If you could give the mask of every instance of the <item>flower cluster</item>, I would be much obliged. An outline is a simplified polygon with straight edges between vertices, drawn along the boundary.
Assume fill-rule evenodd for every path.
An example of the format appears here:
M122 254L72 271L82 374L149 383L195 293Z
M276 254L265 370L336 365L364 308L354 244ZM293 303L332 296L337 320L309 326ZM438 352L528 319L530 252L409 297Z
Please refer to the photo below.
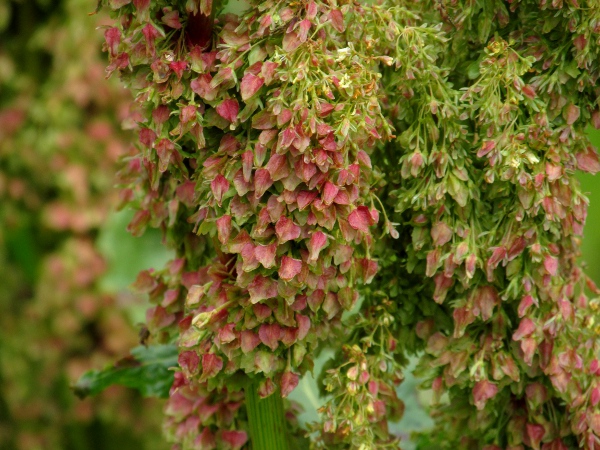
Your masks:
M260 382L260 395L288 395L312 364L311 355L326 341L340 349L323 378L329 396L314 445L318 448L392 448L398 445L386 422L401 415L402 405L395 393L407 355L423 352L420 373L441 403L436 412L435 448L598 448L600 429L596 317L598 291L577 265L578 246L588 204L573 175L576 169L597 173L600 163L583 130L590 121L600 127L597 96L599 11L592 4L515 2L462 3L445 1L365 4L350 1L250 2L241 16L219 10L213 2L110 1L120 23L105 30L110 72L116 71L134 92L141 111L138 153L122 170L123 200L138 209L130 230L139 233L148 225L160 228L178 256L164 271L143 273L137 281L156 305L148 312L148 325L157 340L178 340L180 371L170 401L174 440L186 448L202 439L219 448L239 447L246 443L244 409L237 404L236 390L249 378ZM236 417L221 414L224 404L235 404ZM342 327L342 313L359 310Z
M325 420L315 428L320 432L314 448L398 448L398 439L389 433L388 423L401 419L405 406L397 396L395 389L403 379L402 369L404 362L397 350L399 345L394 333L395 312L396 307L383 292L377 292L373 295L383 301L367 306L363 305L363 315L355 317L357 323L349 323L352 333L338 355L328 364L334 368L325 369L323 380L324 390L331 394L331 398L319 411Z
M171 441L180 443L174 448L215 448L217 443L226 448L234 450L239 449L249 441L246 431L235 429L240 428L238 412L242 406L244 397L243 392L229 392L226 388L219 392L207 392L206 386L186 380L183 373L179 372L176 376L165 412L166 419L164 425L166 437Z
M157 305L149 311L149 326L155 333L180 334L180 367L188 380L222 390L238 372L262 378L261 395L269 395L279 386L284 397L297 386L299 376L312 367L311 356L320 341L328 339L339 326L342 312L353 308L359 296L355 286L371 282L378 268L370 253L374 241L370 229L380 218L371 189L375 177L368 154L376 143L389 138L391 131L379 108L379 67L381 58L358 52L345 32L344 13L333 5L317 2L284 7L278 4L254 6L241 19L231 14L221 15L216 24L213 48L190 32L198 17L211 12L191 8L176 10L156 3L136 2L120 8L121 26L105 30L112 65L135 90L145 117L138 134L142 153L128 164L120 178L132 186L124 190L124 197L139 208L130 229L141 231L146 224L163 227L179 257L164 274L143 273L138 281Z
M398 142L388 145L381 158L400 151L401 171L390 168L387 203L395 208L400 235L406 237L393 274L383 269L380 284L402 273L423 283L416 298L428 298L416 305L414 331L426 346L420 365L421 373L441 403L436 412L437 428L432 439L436 448L598 448L599 444L596 316L596 301L587 297L599 292L577 265L579 239L585 219L587 202L574 177L575 169L598 172L598 157L585 136L585 127L590 121L599 127L596 89L598 45L590 36L596 32L597 12L588 14L584 6L575 5L515 2L510 5L512 17L501 2L493 8L442 3L427 5L440 13L446 42L436 59L426 56L432 47L416 33L403 33L405 43L419 39L424 45L415 46L417 64L406 63L406 56L395 56L406 76L385 84ZM413 310L414 302L401 293L395 299Z

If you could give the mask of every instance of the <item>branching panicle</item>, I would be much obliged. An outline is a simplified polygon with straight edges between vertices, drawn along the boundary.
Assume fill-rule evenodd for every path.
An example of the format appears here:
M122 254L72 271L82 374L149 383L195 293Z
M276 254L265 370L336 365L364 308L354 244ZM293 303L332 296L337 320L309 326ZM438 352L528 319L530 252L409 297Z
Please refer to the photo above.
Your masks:
M596 315L598 291L577 266L579 238L585 219L587 201L574 177L575 170L598 172L598 157L583 132L589 121L600 127L597 96L599 9L593 2L423 2L363 4L351 1L251 2L241 16L216 10L211 44L198 44L196 4L159 0L113 5L120 24L106 31L111 66L134 92L141 110L138 156L123 170L124 198L139 211L129 228L138 234L148 225L161 228L178 257L163 272L142 274L139 283L155 303L147 318L155 339L178 341L180 370L173 388L169 412L172 439L187 448L198 445L237 449L247 443L245 409L236 403L239 389L258 382L260 396L288 395L313 365L312 355L327 343L340 349L323 377L330 398L321 410L314 448L393 448L399 445L386 424L401 415L403 407L395 392L408 356L424 350L419 369L437 399L447 399L435 408L436 427L431 448L598 448L600 429ZM224 417L217 415L229 401L237 405Z

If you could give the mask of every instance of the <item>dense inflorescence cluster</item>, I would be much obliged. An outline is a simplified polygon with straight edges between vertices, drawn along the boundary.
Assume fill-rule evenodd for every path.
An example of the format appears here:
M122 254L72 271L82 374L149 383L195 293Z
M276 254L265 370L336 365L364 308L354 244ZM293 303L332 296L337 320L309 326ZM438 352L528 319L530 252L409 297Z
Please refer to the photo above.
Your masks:
M437 429L428 439L432 448L600 448L597 317L598 291L575 261L588 203L573 175L577 169L597 173L600 163L584 132L590 122L600 128L597 89L600 23L600 8L593 2L420 2L363 4L351 1L249 2L239 16L209 2L109 1L120 22L105 31L110 73L116 70L135 95L141 112L138 153L122 170L123 200L138 209L130 230L140 234L147 225L161 228L178 257L163 271L142 273L136 284L156 305L148 312L148 326L157 341L178 341L180 367L167 411L171 437L185 449L197 445L238 448L246 444L246 414L238 391L254 379L262 396L289 394L312 365L312 355L327 343L339 350L323 374L324 389L329 393L314 442L316 448L395 448L399 444L386 425L401 415L403 407L395 392L408 356L423 351L419 371L440 404L434 408Z
M140 208L131 228L137 229L147 222L169 229L166 233L180 256L165 273L142 273L137 286L150 292L157 305L149 312L149 329L168 340L167 328L179 325L180 362L186 381L224 390L240 372L261 378L261 395L269 395L279 386L284 397L298 384L299 376L311 367L311 353L339 327L342 311L352 309L359 297L355 286L372 281L378 266L369 253L374 242L370 229L380 218L371 189L374 178L368 151L391 134L379 107L379 58L359 53L346 36L343 12L331 5L314 3L277 10L269 7L254 9L241 19L231 14L218 18L219 36L214 49L207 48L182 24L184 12L192 23L203 10L172 11L155 4L126 5L121 11L126 27L106 29L107 46L115 64L125 60L133 69L121 71L127 83L139 89L138 99L147 116L140 129L141 156L131 161L122 178L144 188L123 191Z
M420 368L437 396L447 391L449 403L438 410L438 446L452 448L598 448L598 401L596 303L597 288L580 270L576 260L587 204L574 176L575 170L598 172L598 159L584 132L588 122L599 127L596 82L598 75L597 56L598 8L593 5L517 3L507 5L497 2L492 10L441 3L447 40L446 59L437 63L452 83L429 78L435 71L423 64L414 71L415 81L401 83L408 96L399 89L390 92L390 104L398 106L391 114L403 154L401 175L392 181L388 199L411 235L404 248L405 270L432 280L425 292L439 307L420 308L423 317L414 330L427 344Z

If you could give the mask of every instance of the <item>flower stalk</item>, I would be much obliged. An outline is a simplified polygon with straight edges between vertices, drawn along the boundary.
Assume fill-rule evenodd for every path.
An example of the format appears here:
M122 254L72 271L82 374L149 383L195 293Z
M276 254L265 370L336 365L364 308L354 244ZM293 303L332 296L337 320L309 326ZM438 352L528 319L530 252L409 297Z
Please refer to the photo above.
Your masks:
M260 384L255 381L246 386L245 393L246 410L248 417L248 427L251 445L253 450L289 450L289 443L290 439L287 429L287 425L285 417L285 412L281 395L277 392L265 398L261 398L259 394Z

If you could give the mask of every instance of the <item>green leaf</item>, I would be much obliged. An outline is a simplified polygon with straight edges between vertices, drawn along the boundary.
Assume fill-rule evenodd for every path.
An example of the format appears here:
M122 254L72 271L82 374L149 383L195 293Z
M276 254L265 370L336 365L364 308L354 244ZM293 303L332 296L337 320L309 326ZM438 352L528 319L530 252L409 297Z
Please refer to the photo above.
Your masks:
M176 345L156 345L148 347L139 346L131 350L131 355L120 360L102 370L91 370L82 375L73 388L76 395L81 398L92 395L96 395L112 385L118 384L139 390L144 396L166 398L174 378L174 372L172 368L177 366L178 351Z

